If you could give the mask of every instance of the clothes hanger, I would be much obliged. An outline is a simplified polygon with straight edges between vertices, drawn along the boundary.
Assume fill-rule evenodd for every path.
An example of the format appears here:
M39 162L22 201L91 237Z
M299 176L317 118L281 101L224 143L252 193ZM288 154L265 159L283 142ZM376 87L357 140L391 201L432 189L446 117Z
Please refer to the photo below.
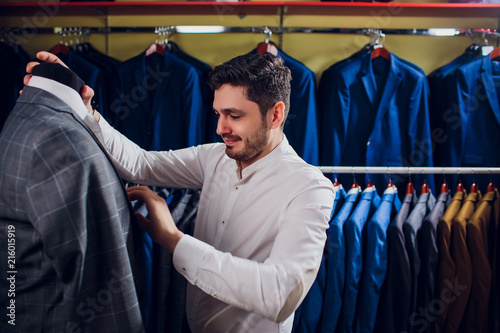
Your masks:
M429 187L426 181L424 179L424 182L421 187L421 194L429 193L430 192Z
M371 60L381 57L387 60L390 60L390 53L382 44L385 39L385 34L380 31L381 30L377 30L371 33L371 40L370 42L372 51L371 52Z
M69 51L69 48L66 41L65 40L67 36L67 28L63 28L58 32L61 36L61 38L59 43L50 49L50 53L57 55L59 54L68 55Z
M154 43L149 46L145 53L146 58L147 57L154 54L158 54L162 56L166 55L165 54L165 49L162 44L163 43L159 40L161 39L164 33L165 27L155 27L155 32L158 36Z
M278 55L278 49L275 44L270 42L270 37L271 39L272 32L270 28L266 26L263 31L267 36L264 42L259 44L257 48L257 54L263 54L268 53L272 54L276 56Z
M442 182L440 193L447 193L449 192L449 188L447 183L446 180L445 174L443 174L443 184Z
M457 184L456 192L462 192L464 191L464 187L462 182L460 177Z

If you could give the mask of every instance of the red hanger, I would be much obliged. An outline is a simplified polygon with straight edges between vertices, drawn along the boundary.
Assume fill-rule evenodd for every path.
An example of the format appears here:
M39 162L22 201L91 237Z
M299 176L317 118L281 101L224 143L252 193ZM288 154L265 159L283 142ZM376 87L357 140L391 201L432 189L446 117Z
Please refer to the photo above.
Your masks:
M456 193L457 192L463 192L464 190L464 189L463 185L461 181L459 181L457 185Z
M146 57L156 53L161 55L164 56L165 52L165 50L162 45L158 44L159 43L154 43L153 45L152 43L146 51Z
M489 55L492 60L498 57L500 57L500 47L495 47L497 48L494 48L492 52Z
M147 49L145 54L146 56L146 57L156 53L162 55L160 56L164 56L165 52L165 50L163 46L157 43L153 43L155 44L151 44L148 49Z
M390 60L390 52L385 47L381 46L380 47L374 48L371 52L371 58L372 60L376 58L381 57L385 58L386 60Z
M421 194L428 193L429 193L429 189L428 185L424 180L424 182L421 187Z
M477 193L478 191L478 187L476 183L474 181L473 184L471 186L470 193Z
M263 54L268 53L272 54L276 56L278 55L278 51L277 47L273 43L267 42L262 42L264 43L260 43L257 48L257 53L259 54Z
M410 180L407 185L406 194L408 194L409 195L414 193L414 189L413 184Z
M259 44L257 48L257 54L262 54L269 53L275 56L278 56L278 50L277 46L273 43L270 42L270 40L272 33L271 29L268 27L264 27L264 31L263 31L267 36L265 40L265 42Z
M389 188L395 185L393 184L392 180L389 180L389 183L387 184L387 188Z
M60 43L51 48L50 53L57 55L58 54L68 55L69 51L69 47L66 45L62 43Z
M366 185L366 187L372 187L373 185L371 181L369 181Z
M449 191L448 184L445 182L443 182L441 186L441 193L448 193Z
M495 191L495 186L493 182L490 182L487 186L487 192L491 192Z

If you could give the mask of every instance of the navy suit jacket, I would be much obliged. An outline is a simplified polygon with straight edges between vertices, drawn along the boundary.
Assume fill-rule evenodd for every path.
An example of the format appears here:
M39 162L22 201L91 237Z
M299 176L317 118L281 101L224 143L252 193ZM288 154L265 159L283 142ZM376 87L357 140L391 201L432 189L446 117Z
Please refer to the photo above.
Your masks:
M389 225L387 233L388 259L386 277L382 287L374 333L399 333L407 330L410 304L411 284L411 278L410 261L405 246L405 237L403 231L403 225L416 203L417 199L415 192L412 194L406 194L402 202L401 208L396 216Z
M338 68L328 84L328 89L321 90L328 96L321 96L322 104L320 124L321 142L320 163L324 165L399 166L433 166L428 108L428 89L427 78L422 70L391 53L390 62L380 57L373 60L366 56L357 57L347 65ZM377 188L385 188L388 182L387 175L372 175L368 176ZM402 188L406 183L393 176L394 185ZM341 183L345 182L347 176L339 177ZM429 183L434 184L433 177L427 177ZM418 184L421 177L416 176Z
M500 114L498 82L496 78L500 73L500 62L492 61L489 56L479 58L472 56L468 58L466 57L456 68L454 72L448 76L449 80L444 80L439 88L439 96L445 103L441 109L435 109L435 121L433 125L433 133L436 133L436 165L453 167L466 166L486 167L500 165L500 157L496 152L500 142ZM475 175L474 180L480 188L484 188L492 178L496 182L500 181L500 177L496 175ZM461 178L464 183L471 183L474 178L470 175L462 175ZM458 176L452 176L447 180L452 188L456 185ZM442 90L445 94L440 94Z
M387 267L387 240L386 233L388 226L399 210L401 206L396 187L390 187L384 191L380 204L375 213L367 225L367 232L366 255L363 268L359 291L356 320L356 332L369 333L373 332L381 288L385 278Z
M417 308L420 312L420 308L424 309L425 314L419 313L416 319L423 329L417 329L417 331L433 333L434 322L437 316L432 303L435 299L439 299L440 295L436 293L438 280L437 278L438 264L438 252L437 227L439 222L445 211L451 202L451 196L450 192L444 192L439 194L434 207L431 211L424 219L419 232L418 241L419 254L421 265L417 288L419 297L417 300Z
M292 75L291 86L290 109L284 127L284 132L291 145L298 155L308 163L314 165L318 165L319 160L318 143L317 113L316 94L316 74L299 61L279 50L278 55L283 58L285 66L289 68ZM256 53L258 49L254 49L250 53Z
M164 56L153 54L147 57L144 52L120 64L117 69L117 74L114 81L115 91L111 104L111 114L108 114L112 125L130 139L144 149L149 150L164 150L184 148L202 143L205 137L204 132L206 124L202 123L204 108L198 74L195 68L168 52Z
M318 273L316 278L308 293L299 307L295 312L293 328L293 333L306 332L316 332L320 330L321 321L324 298L328 296L326 292L326 262L329 258L328 243L326 243L324 252ZM332 210L332 216L337 209L343 205L346 195L344 188L340 185L334 186L335 196L334 204Z
M344 224L348 219L358 202L361 195L361 187L348 190L344 203L337 214L333 217L327 230L327 238L325 248L326 270L326 279L325 294L322 311L321 332L327 332L332 333L336 331L337 327L340 329L339 319L341 315L345 281L345 243L343 229Z
M346 265L346 277L342 310L343 311L342 322L343 332L354 332L356 309L360 279L363 266L363 258L365 257L366 235L366 223L373 215L380 203L380 198L377 193L375 186L372 186L365 189L362 194L359 202L351 215L344 225L344 232L346 251L345 263Z

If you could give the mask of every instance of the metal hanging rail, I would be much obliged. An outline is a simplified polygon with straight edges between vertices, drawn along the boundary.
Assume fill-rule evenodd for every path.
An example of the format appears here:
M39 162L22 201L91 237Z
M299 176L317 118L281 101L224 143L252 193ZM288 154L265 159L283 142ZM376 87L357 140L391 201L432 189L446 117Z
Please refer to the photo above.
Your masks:
M336 167L332 166L321 166L317 167L324 173L353 174L500 174L500 167L399 167L377 166L338 166Z
M319 28L297 27L269 27L265 26L257 27L206 26L182 26L167 26L173 33L186 34L206 34L229 33L264 33L268 28L273 34L296 33L313 33L336 34L360 34L369 36L375 33L379 33L401 35L418 35L442 37L457 36L465 36L472 37L474 34L486 37L500 37L500 30L494 29L466 29L444 28L414 29L385 29L363 28ZM48 34L52 33L61 34L61 31L70 31L70 29L85 29L86 32L91 34L96 33L102 34L117 33L155 33L157 27L73 27L37 28L36 33ZM16 33L22 33L25 28L11 27L1 28L1 30Z

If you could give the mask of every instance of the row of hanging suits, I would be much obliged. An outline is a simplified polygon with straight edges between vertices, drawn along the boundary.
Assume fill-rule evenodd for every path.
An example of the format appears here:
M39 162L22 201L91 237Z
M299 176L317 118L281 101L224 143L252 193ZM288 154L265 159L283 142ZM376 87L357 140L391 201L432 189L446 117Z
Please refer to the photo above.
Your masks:
M383 333L398 332L500 332L500 294L498 276L500 261L499 237L500 199L498 191L490 187L484 195L473 186L470 193L460 190L453 194L445 186L435 197L425 183L419 196L410 183L406 193L400 201L395 185L388 186L380 197L375 187L371 185L363 190L356 184L347 191L337 182L335 188L337 194L332 212L323 258L317 278L295 315L293 332L378 332Z
M334 64L324 71L317 87L315 74L303 64L279 49L278 53L292 72L291 108L284 130L291 144L300 156L313 165L362 166L446 166L453 167L466 166L487 167L500 166L500 157L494 152L500 141L500 112L498 99L499 63L494 56L482 56L480 47L472 46L450 63L436 70L427 77L421 68L381 48L367 46L349 57ZM167 42L166 51L149 54L147 50L128 60L120 62L95 50L88 42L69 48L61 44L52 48L96 93L95 100L98 108L110 123L145 149L162 150L175 149L207 142L220 141L215 132L216 119L212 110L212 95L205 82L211 66L183 52L174 42ZM18 54L24 51L19 47L0 43L0 55L8 60L2 63L11 73L16 67L15 79L6 81L17 86L2 91L8 101L1 113L3 118L17 97L22 81L27 55L18 60L8 48L14 48ZM361 176L357 178L363 186L370 181L380 188L388 181L387 175L371 175L369 179ZM394 177L395 186L403 186L406 179ZM436 186L430 174L425 177L432 190ZM489 180L479 176L475 180L484 187ZM448 180L451 186L456 186L457 178L452 176ZM414 175L417 182L424 182L424 177ZM340 181L346 181L341 174Z

